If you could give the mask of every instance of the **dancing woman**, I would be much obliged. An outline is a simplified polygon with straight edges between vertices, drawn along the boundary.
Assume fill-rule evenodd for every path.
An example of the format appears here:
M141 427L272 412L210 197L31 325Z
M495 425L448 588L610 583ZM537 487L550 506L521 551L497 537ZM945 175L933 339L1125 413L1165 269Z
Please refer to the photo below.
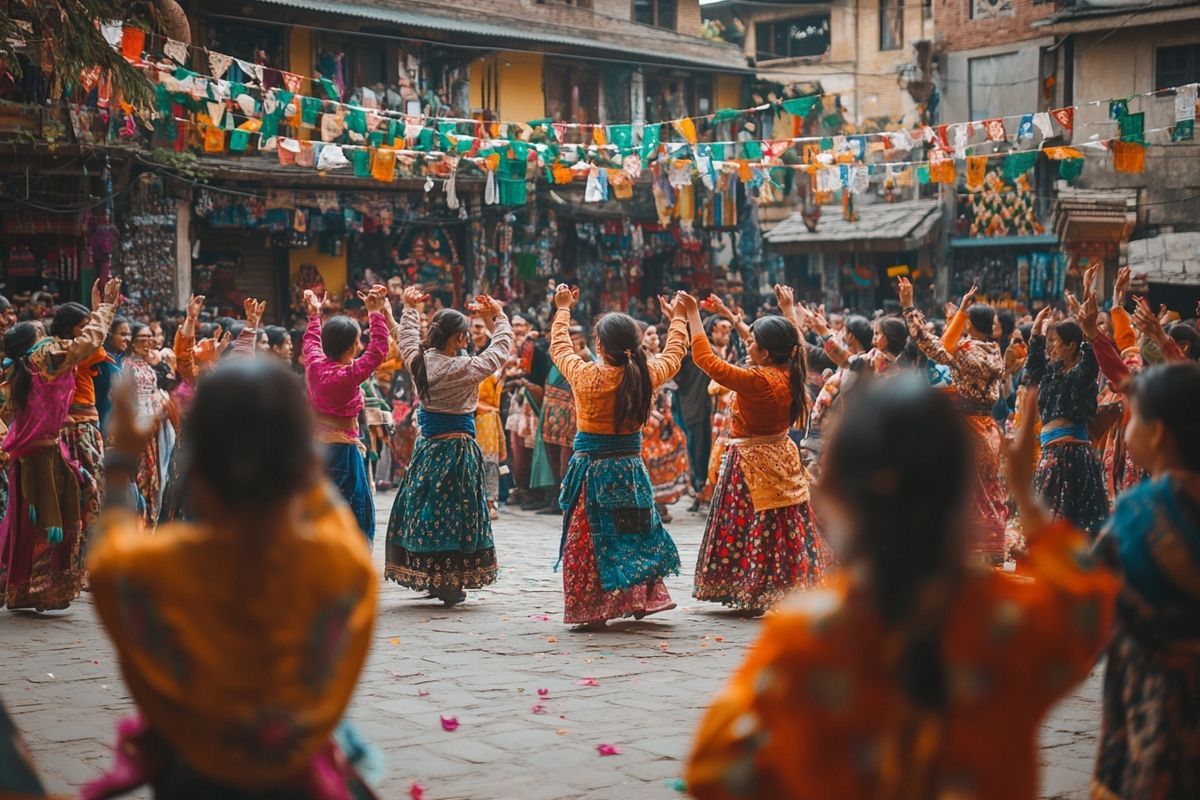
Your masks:
M375 509L366 468L365 449L360 440L358 419L365 406L360 386L376 369L387 354L389 329L383 310L388 307L386 286L375 286L367 293L358 293L368 312L370 339L365 349L361 343L361 329L357 322L345 316L334 316L322 325L321 310L325 299L306 289L304 298L309 319L302 343L308 399L316 415L318 440L325 445L327 472L351 508L368 543L373 544L375 529Z
M175 430L165 415L167 395L159 386L158 373L152 363L154 334L148 325L134 321L130 326L131 340L130 350L122 362L122 368L133 380L137 390L137 410L142 420L154 422L155 435L149 439L138 470L136 485L143 502L144 519L150 528L156 526L167 477L169 460L175 443Z
M69 339L43 335L41 326L33 322L18 323L5 333L3 345L12 363L8 381L10 424L2 445L7 467L9 500L0 529L0 587L3 591L3 604L10 609L54 610L68 607L80 591L83 575L80 549L82 545L82 519L80 475L59 435L68 420L70 404L75 391L75 368L99 349L108 333L120 295L120 279L112 279L104 285L103 302L98 302L77 335Z
M606 620L631 616L638 618L675 608L662 578L679 570L679 555L655 507L649 475L641 458L641 429L649 415L654 392L677 372L686 350L686 323L682 306L662 301L673 319L663 352L651 359L644 350L637 321L622 313L607 313L597 321L594 334L599 362L586 361L575 352L570 339L571 308L578 302L578 292L561 283L556 289L550 351L553 362L572 385L576 405L578 433L559 500L564 515L561 550L565 601L564 621L583 630L603 628Z
M1026 365L1026 376L1031 385L1038 388L1038 406L1041 416L1041 452L1035 479L1039 494L1056 518L1063 518L1095 537L1110 512L1102 465L1091 443L1088 426L1097 413L1099 368L1089 342L1085 342L1079 323L1070 319L1051 324L1049 306L1035 318Z
M421 304L428 298L418 287L406 287L398 340L401 357L409 366L420 405L416 413L421 435L397 494L388 526L385 577L409 588L426 591L449 606L465 600L465 589L478 589L497 580L497 565L485 488L482 455L474 437L480 383L498 371L509 355L513 330L498 301L485 295L476 298L477 311L491 335L491 343L476 357L460 354L467 348L470 332L468 317L453 309L440 309L430 320L426 340L421 341Z
M75 366L75 389L70 403L68 421L62 432L69 456L79 468L81 483L82 552L86 550L86 538L101 508L102 471L104 447L97 408L95 379L101 363L113 363L102 345ZM82 336L92 313L79 303L70 302L58 307L50 326L50 335L67 343ZM92 308L99 308L102 302L101 294L98 283L92 290Z
M489 518L495 520L499 515L498 509L500 480L500 466L506 459L507 440L501 417L501 404L503 397L503 380L500 369L498 370L480 381L478 400L475 413L475 439L480 449L483 462L485 493L487 499ZM491 332L482 318L474 317L471 323L471 337L474 353L479 354L485 352L491 342Z
M692 354L697 366L722 386L734 392L731 435L712 502L696 568L693 597L760 614L771 607L793 588L814 583L822 574L821 547L809 504L809 482L796 445L787 432L807 412L806 375L803 349L796 326L781 316L760 317L751 327L748 368L735 366L716 355L706 335L695 299L683 293L679 300L687 311L692 333Z
M910 335L920 352L932 361L949 366L957 403L975 437L976 472L977 484L974 494L974 517L977 528L978 550L991 565L1001 566L1005 558L1005 530L1008 519L1007 493L1000 477L1003 436L992 414L992 410L1000 396L1000 385L1005 373L1004 359L993 337L996 320L995 311L989 306L972 304L976 287L967 292L948 327L948 334L939 339L926 329L924 316L913 305L913 286L906 278L901 278L898 285L898 294Z
M680 499L690 489L690 467L686 435L673 415L673 397L677 387L673 380L667 380L655 393L648 418L642 429L642 455L650 476L655 502L664 523L673 519L666 508ZM650 357L656 356L661 348L658 330L654 325L644 325L642 332L642 346Z

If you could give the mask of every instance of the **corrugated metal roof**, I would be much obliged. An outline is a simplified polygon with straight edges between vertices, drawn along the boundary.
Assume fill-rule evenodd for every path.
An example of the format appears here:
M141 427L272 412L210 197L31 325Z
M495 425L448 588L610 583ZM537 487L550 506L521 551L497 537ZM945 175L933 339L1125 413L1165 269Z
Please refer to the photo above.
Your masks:
M646 44L633 44L618 39L614 32L577 30L542 24L533 19L504 18L496 15L472 16L447 6L444 14L412 7L345 2L334 0L260 0L269 4L428 29L490 37L496 39L513 39L554 44L642 57L654 63L683 63L701 65L718 70L750 73L740 49L732 45L720 45L698 37L687 37L671 31L659 30L638 31L631 21L627 36L642 36ZM675 46L706 48L708 52L692 54L681 53Z
M822 216L814 233L808 230L799 212L795 213L764 236L768 244L793 246L809 244L821 246L862 244L867 246L887 243L908 248L923 245L940 219L940 204L938 200L917 200L901 202L864 204L858 207L859 218L858 222L849 222L836 210Z

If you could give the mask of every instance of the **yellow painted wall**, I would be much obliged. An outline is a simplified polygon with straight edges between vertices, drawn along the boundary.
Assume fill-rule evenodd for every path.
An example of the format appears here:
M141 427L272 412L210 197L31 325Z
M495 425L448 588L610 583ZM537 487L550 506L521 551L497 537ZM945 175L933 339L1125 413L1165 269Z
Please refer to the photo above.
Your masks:
M307 263L314 264L317 268L324 280L326 288L331 297L340 295L347 284L347 260L344 247L342 256L332 256L320 253L315 245L306 249L293 249L289 251L289 284L294 285L301 264Z
M314 75L313 62L313 48L312 33L308 28L294 27L290 30L288 44L288 58L290 71L302 76L310 76Z
M498 75L498 108L493 109L502 120L520 122L545 117L545 100L543 88L543 56L539 54L502 52L493 56L473 62L470 67L471 101L473 110L483 109L483 80L486 66L494 66Z
M716 96L714 100L716 109L733 108L741 108L744 104L742 100L741 91L743 80L742 75L716 74L715 92Z

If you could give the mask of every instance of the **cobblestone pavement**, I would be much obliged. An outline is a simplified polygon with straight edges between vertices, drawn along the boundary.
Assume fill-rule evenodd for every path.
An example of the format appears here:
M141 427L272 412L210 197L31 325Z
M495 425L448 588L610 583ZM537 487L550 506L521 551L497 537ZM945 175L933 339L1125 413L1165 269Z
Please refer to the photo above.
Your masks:
M391 583L382 584L373 648L349 714L363 736L385 752L387 775L379 790L383 798L407 798L414 781L424 785L427 800L462 799L535 800L561 798L672 798L699 714L755 636L759 624L690 599L690 578L703 528L703 518L684 511L686 501L675 508L676 521L668 526L680 547L685 573L667 583L680 608L658 618L612 625L609 632L573 635L561 623L561 576L552 570L559 541L559 517L507 511L494 530L502 571L498 584L473 594L465 605L447 610ZM115 720L133 709L111 650L86 595L68 611L44 615L0 612L0 695L14 715L51 790L69 794L108 765ZM1099 673L1057 707L1042 729L1043 798L1085 798L1099 717ZM379 497L380 531L374 555L382 573L383 533L393 495ZM442 730L440 715L456 716L461 726L453 733ZM618 745L621 755L599 757L599 744Z

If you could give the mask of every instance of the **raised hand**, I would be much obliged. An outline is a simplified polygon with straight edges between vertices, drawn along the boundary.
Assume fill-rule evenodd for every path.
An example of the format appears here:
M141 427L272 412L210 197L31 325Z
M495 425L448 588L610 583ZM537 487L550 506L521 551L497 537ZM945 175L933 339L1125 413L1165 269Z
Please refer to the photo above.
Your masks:
M202 295L192 295L189 299L186 308L186 316L188 320L197 320L204 307L206 296Z
M908 308L913 306L913 288L911 282L906 277L901 277L897 283L897 294L902 308Z
M1034 320L1031 335L1045 335L1045 328L1048 323L1053 310L1051 306L1044 306L1038 313Z
M326 295L317 296L312 290L305 290L304 295L304 301L306 310L308 315L312 316L320 313L321 308L325 305L326 299Z
M684 312L688 315L697 314L698 316L700 304L694 297L685 291L680 291L677 296L677 304L682 307Z
M1132 320L1134 325L1147 336L1161 346L1166 342L1167 334L1160 318L1151 310L1147 301L1141 297L1135 297L1135 309Z
M156 419L139 420L136 408L137 394L136 382L129 375L124 375L114 385L111 392L112 403L109 418L109 433L113 449L131 455L139 455L144 452L155 432L157 423Z
M1033 485L1037 439L1035 431L1035 424L1038 417L1037 387L1031 386L1026 388L1019 407L1020 420L1017 432L1004 449L1007 481L1010 492L1017 505L1027 538L1034 535L1048 524L1049 516L1044 507L1036 498Z
M103 291L103 302L114 306L119 305L121 298L121 287L122 283L121 279L114 277L105 283Z
M978 286L973 284L969 291L965 293L957 310L965 310L972 305L978 292Z
M1093 292L1088 292L1084 301L1080 307L1076 316L1077 321L1082 331L1088 339L1092 339L1100 335L1097 323L1098 315L1098 307L1096 297Z
M679 304L678 295L673 299L665 295L659 295L658 300L663 318L668 320L673 319L676 315Z
M504 314L503 305L496 299L488 295L480 295L476 297L475 305L477 309L476 313L480 315L485 321L496 319Z
M1084 299L1095 294L1097 286L1096 278L1099 272L1099 264L1095 264L1085 269L1081 290Z
M247 328L258 329L262 316L265 311L266 305L266 301L257 301L253 298L245 298L243 306Z
M782 316L790 316L793 308L795 306L794 291L791 287L775 284L774 291L777 302L781 310Z
M1070 316L1077 317L1080 309L1080 303L1073 293L1068 290L1064 294L1065 299L1068 307L1068 312Z
M1124 305L1125 297L1127 291L1131 280L1131 272L1130 267L1126 266L1119 269L1114 283L1112 303L1113 301L1113 308Z
M564 283L560 283L555 287L554 304L557 309L568 309L572 308L578 303L579 297L579 289L571 287Z
M373 285L369 291L365 292L358 292L359 299L363 302L368 314L378 313L382 313L384 307L387 303L387 290L386 286L380 285Z
M99 279L96 279L91 288L91 309L94 310L103 302L103 296Z
M429 299L429 295L418 286L412 285L404 287L403 294L403 301L406 307L417 309L421 307L423 303Z

